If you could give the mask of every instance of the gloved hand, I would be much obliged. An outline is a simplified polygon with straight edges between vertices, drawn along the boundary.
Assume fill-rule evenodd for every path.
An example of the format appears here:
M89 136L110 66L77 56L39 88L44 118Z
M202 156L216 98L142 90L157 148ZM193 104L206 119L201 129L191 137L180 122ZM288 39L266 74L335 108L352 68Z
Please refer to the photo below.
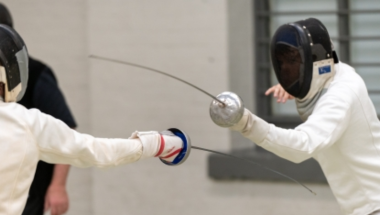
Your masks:
M261 143L267 135L269 131L270 127L270 126L267 122L253 114L247 109L244 109L243 115L239 121L231 126L228 126L229 129L236 131L240 133L245 137L251 140L256 143Z
M250 111L246 109L244 109L244 112L242 117L237 123L230 127L229 128L229 129L243 133L245 131L250 127L249 124L250 121L252 125L252 115Z
M261 143L269 132L270 126L267 122L253 114L249 110L245 109L242 99L234 93L230 92L224 92L215 97L219 100L225 104L221 104L219 101L213 100L210 105L210 116L214 123L222 127L226 127L232 130L240 132L244 136L256 143Z
M182 139L177 136L174 135L171 131L167 130L160 132L161 137L160 146L160 147L156 155L156 157L158 157L168 162L172 162L182 150L184 144L182 140Z
M130 139L134 139L138 138L142 142L143 148L141 159L148 157L158 157L165 161L172 162L180 152L182 149L184 144L181 138L175 135L170 131L167 130L160 133L155 131L141 132L136 131L131 135Z

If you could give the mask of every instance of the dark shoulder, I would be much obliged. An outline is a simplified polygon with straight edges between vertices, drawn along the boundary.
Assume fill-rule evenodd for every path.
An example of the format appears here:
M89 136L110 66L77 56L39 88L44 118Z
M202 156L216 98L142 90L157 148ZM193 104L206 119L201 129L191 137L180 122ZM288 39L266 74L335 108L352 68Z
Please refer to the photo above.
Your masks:
M39 76L43 73L46 75L51 76L55 81L56 79L56 78L52 70L48 65L41 61L33 58L31 57L29 57L29 71L30 75L34 75Z
M44 63L31 57L29 57L29 71L41 71L47 68L49 67Z

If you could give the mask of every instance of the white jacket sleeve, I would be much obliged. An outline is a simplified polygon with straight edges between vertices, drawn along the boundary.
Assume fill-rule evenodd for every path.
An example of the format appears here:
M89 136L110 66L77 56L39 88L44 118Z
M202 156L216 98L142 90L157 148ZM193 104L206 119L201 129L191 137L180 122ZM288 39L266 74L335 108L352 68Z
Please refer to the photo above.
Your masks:
M309 116L308 120L294 129L286 129L280 128L268 123L246 110L242 120L246 117L246 124L240 128L231 129L238 130L247 138L251 140L260 146L290 161L298 163L312 157L321 150L330 146L339 139L347 127L350 116L350 108L349 99L340 97L333 94L325 94L317 104L314 109L313 113Z
M104 167L110 167L133 162L139 160L143 153L143 146L140 139L118 139L96 138L90 135L80 133L70 128L61 121L42 113L39 110L33 109L25 113L28 129L35 138L35 143L40 153L39 157L42 160L51 163L69 164L79 167L87 167L91 166Z

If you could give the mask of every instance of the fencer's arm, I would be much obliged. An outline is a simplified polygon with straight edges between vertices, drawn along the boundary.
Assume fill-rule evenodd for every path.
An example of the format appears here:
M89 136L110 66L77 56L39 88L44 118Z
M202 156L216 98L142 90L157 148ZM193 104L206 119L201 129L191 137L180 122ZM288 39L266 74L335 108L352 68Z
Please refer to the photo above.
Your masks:
M30 130L35 139L36 145L40 153L40 159L50 163L70 164L79 167L97 166L98 167L110 167L137 161L143 156L143 145L139 138L131 139L118 139L96 138L90 135L80 133L71 129L61 121L34 109L27 114L27 118Z
M247 110L246 109L242 119L230 129L239 131L242 135L251 140L260 146L284 158L297 163L301 162L313 156L319 151L330 146L340 137L347 127L350 114L350 106L345 99L330 95L325 95L317 105L314 110L313 114L309 117L307 121L294 129L286 129L280 128L268 123Z

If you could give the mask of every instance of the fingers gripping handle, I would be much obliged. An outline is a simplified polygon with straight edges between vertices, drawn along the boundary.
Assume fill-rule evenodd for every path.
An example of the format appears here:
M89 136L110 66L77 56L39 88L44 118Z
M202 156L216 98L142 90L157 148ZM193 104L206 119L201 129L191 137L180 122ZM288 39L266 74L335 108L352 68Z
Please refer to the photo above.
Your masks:
M183 147L182 149L172 162L171 162L164 160L161 157L160 160L165 164L171 166L176 166L181 164L184 162L185 162L189 155L191 150L191 142L189 136L184 132L176 128L171 128L167 130L171 131L175 136L180 137L183 142Z

